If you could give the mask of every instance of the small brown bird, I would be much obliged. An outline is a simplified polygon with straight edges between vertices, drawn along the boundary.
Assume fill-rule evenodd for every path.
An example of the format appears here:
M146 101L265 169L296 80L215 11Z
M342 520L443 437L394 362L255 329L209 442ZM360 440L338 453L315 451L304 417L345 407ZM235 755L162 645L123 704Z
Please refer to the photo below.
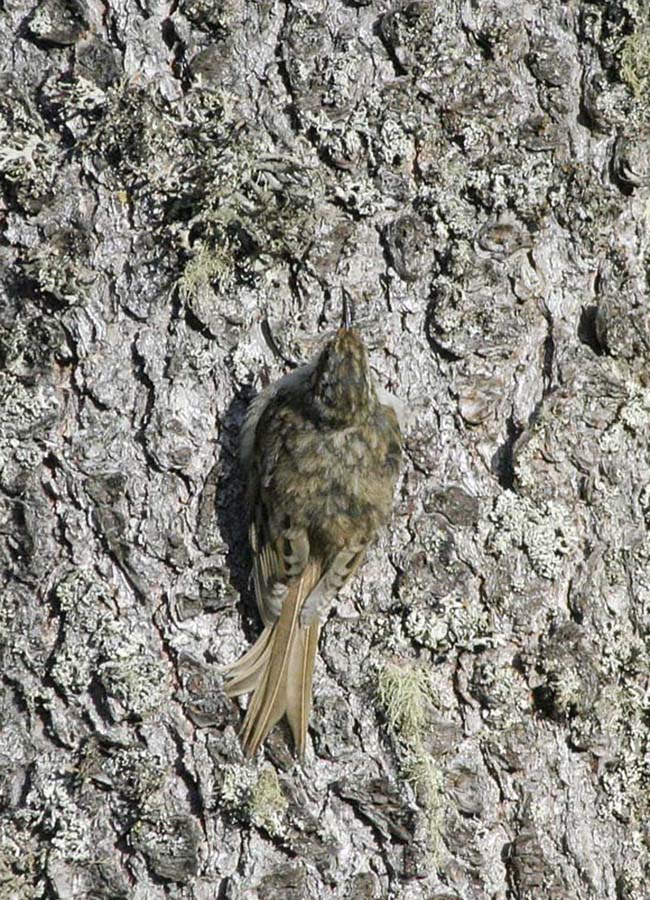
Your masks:
M389 520L402 449L395 399L374 386L366 350L357 332L342 326L313 362L298 368L263 390L251 404L242 429L241 458L249 477L250 540L254 557L253 576L258 607L265 629L255 644L243 657L223 670L227 673L226 693L232 697L253 691L240 735L247 756L253 756L271 729L286 713L299 757L303 757L311 705L312 678L321 618L337 593L357 569L378 529Z

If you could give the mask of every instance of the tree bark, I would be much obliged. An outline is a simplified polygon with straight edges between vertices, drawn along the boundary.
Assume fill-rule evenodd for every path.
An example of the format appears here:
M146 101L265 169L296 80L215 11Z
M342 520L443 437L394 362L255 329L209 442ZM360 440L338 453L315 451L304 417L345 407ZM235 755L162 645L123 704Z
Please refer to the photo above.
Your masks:
M0 898L83 898L505 900L645 900L650 873L649 832L650 523L648 258L650 37L642 4L481 2L185 0L42 0L35 7L8 0L0 7L0 473L2 589L0 608ZM260 633L251 590L237 434L247 403L264 384L312 355L339 321L344 291L350 300L379 384L401 397L408 411L405 460L392 522L322 631L307 759L296 764L286 727L276 727L257 761L245 762L236 735L243 707L225 698L219 667L235 659Z

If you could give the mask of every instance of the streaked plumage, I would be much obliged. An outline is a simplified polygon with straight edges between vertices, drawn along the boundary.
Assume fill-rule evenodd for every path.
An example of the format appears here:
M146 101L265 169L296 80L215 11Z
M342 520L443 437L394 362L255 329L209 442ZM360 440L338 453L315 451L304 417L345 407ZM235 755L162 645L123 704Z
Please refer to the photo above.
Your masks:
M243 427L241 445L242 462L249 476L248 499L251 521L249 534L254 557L253 580L264 631L252 649L228 669L225 690L230 697L253 691L240 738L247 754L252 757L274 724L286 713L299 756L303 756L311 704L311 684L321 618L336 594L356 570L379 527L388 522L401 456L401 436L396 412L385 393L379 396L370 375L366 350L356 332L342 327L312 363L302 366L262 391L251 405Z

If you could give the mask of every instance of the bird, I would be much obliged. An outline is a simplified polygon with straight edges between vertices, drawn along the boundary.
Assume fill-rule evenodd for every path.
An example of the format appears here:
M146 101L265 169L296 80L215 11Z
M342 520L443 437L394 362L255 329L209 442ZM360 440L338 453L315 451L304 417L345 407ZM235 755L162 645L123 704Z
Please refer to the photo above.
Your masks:
M401 408L398 399L375 385L369 366L368 353L359 332L352 328L345 308L342 324L314 360L293 370L264 389L250 404L241 430L240 459L248 480L246 500L250 518L249 537L253 557L252 578L263 630L253 647L234 663L223 668L225 693L231 698L252 692L240 734L243 752L253 758L271 730L286 714L298 758L304 759L312 699L312 681L321 623L337 594L357 570L379 529L389 522L402 455Z

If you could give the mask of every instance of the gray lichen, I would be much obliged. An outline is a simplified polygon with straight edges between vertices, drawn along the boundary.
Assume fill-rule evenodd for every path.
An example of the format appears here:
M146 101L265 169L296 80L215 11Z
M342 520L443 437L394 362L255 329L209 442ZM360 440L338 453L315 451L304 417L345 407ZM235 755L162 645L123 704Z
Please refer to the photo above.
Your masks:
M535 572L542 577L551 580L559 574L565 561L577 548L579 532L574 519L560 503L548 502L539 507L526 498L519 497L511 492L504 492L497 499L490 517L495 526L491 539L491 544L495 552L500 555L508 552L515 547L524 549Z

